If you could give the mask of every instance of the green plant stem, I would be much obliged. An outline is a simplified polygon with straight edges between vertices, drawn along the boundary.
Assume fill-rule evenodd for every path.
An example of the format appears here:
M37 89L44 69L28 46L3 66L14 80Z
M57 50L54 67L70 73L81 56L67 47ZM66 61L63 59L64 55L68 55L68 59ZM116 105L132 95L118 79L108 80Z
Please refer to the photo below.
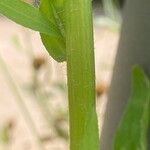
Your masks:
M1 70L2 68L9 82L10 87L12 90L12 91L16 97L16 101L25 119L25 120L27 123L32 134L36 141L36 143L38 147L39 150L44 150L44 148L40 138L37 130L36 129L34 122L32 119L31 115L30 117L30 112L29 112L27 107L25 103L24 104L24 99L23 99L17 86L11 75L5 62L1 56L0 54L0 64Z
M66 39L67 61L67 65L68 87L69 105L70 133L70 150L98 150L99 144L97 119L95 105L95 73L94 54L93 33L92 10L92 4L91 0L67 0L65 9L66 13Z

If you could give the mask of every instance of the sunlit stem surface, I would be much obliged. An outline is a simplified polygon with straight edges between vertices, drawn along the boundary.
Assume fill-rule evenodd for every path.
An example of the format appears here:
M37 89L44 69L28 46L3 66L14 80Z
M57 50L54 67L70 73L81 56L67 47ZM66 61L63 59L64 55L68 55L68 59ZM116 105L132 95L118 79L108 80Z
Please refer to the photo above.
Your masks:
M70 124L70 150L98 150L98 142L99 144L98 135L98 129L96 113L95 106L95 70L94 57L93 34L92 13L91 9L92 4L91 0L66 0L66 33L67 65L68 87L69 102Z

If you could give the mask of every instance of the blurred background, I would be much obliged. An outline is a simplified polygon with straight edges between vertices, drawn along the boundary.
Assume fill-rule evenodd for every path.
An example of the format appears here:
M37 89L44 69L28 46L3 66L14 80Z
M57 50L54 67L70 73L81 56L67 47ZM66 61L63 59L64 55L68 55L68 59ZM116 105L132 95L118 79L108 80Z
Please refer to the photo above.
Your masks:
M42 44L39 34L21 26L13 22L2 16L0 16L0 89L0 150L68 150L68 113L66 75L66 63L56 63L49 55ZM99 128L101 129L105 107L107 100L107 92L111 79L112 72L119 36L120 27L121 25L122 11L124 4L124 0L102 0L93 0L94 31L96 75L97 110L99 122ZM38 7L40 1L36 0L27 0L25 1Z

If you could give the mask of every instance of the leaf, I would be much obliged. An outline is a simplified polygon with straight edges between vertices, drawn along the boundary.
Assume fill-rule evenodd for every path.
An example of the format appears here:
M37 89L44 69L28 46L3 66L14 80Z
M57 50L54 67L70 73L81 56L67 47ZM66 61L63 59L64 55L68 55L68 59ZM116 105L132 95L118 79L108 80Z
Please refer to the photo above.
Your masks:
M0 0L0 13L4 15L10 19L24 26L39 32L44 33L51 36L57 36L59 35L59 31L55 25L49 20L36 8L20 0Z
M49 53L56 61L61 62L66 60L66 51L65 38L64 21L64 0L41 0L40 9L40 10L49 20L51 22L57 26L57 28L59 31L59 35L56 37L51 36L41 33L41 38L44 45L48 51Z
M65 21L65 17L64 2L66 1L62 0L41 0L40 7L40 12L41 10L42 14L46 15L44 16L49 19L49 21L53 23L53 25L54 23L56 27L60 29L59 30L63 37L65 37L65 28L64 30L65 26L64 28Z
M147 148L147 135L149 118L150 100L150 84L148 79L144 73L142 69L139 68L141 67L136 66L133 70L132 92L126 109L118 129L117 130L114 141L114 145L113 149L116 150L146 150Z

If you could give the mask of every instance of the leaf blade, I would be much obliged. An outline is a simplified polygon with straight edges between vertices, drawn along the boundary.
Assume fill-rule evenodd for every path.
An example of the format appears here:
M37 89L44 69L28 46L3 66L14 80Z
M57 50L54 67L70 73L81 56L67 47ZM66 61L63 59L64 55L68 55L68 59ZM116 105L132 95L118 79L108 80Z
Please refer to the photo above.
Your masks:
M36 8L20 0L0 0L0 13L4 15L15 22L20 24L33 30L53 36L55 36L59 34L59 33L56 27L53 23L50 23L48 19Z
M49 36L46 35L41 33L41 38L43 43L45 47L49 53L56 61L61 62L62 62L66 60L66 51L65 38L65 34L64 27L62 25L62 21L59 15L58 16L58 11L59 11L59 13L63 6L63 1L58 0L52 1L51 2L48 0L41 0L40 6L40 10L45 16L46 17L57 26L57 27L59 31L59 36L55 37ZM59 10L58 7L57 6L59 6ZM61 3L58 2L60 1Z
M129 103L128 104L118 129L117 130L114 141L113 149L116 150L134 150L132 149L139 150L146 150L147 148L147 134L149 118L150 90L150 84L148 79L144 73L143 70L136 66L133 71L132 91Z

